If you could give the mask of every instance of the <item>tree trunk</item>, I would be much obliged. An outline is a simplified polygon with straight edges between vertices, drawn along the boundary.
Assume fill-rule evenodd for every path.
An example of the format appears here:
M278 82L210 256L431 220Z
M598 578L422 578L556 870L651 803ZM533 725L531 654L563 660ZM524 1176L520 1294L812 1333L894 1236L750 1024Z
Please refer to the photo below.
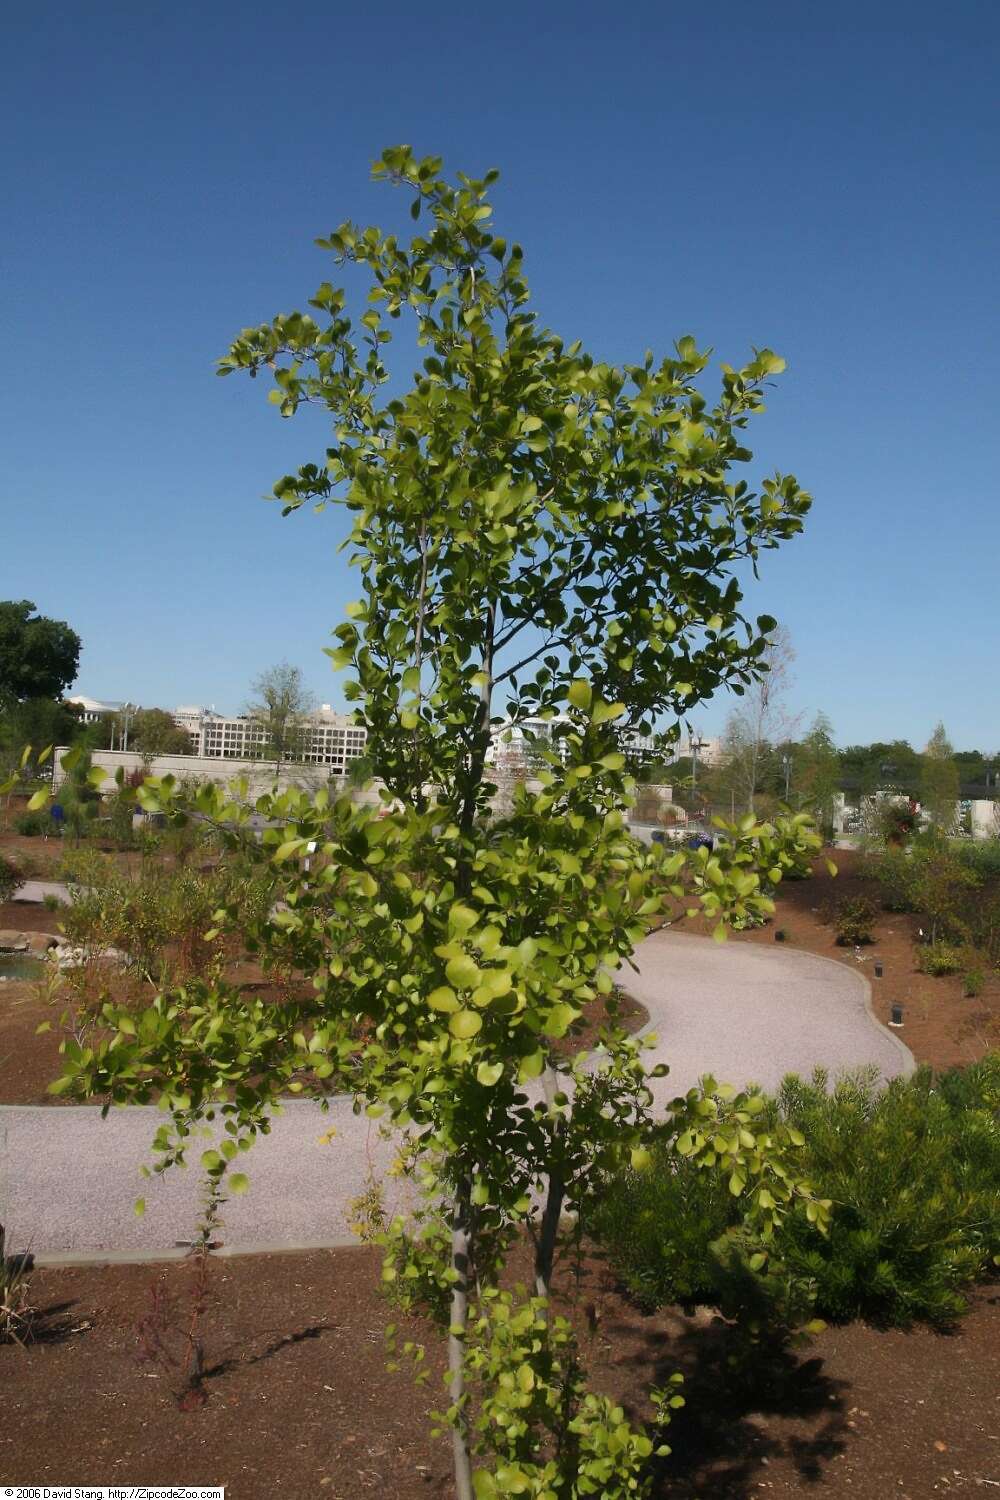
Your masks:
M547 1192L536 1248L535 1263L535 1285L537 1295L548 1298L550 1292L555 1250L561 1214L565 1196L565 1184L561 1171L550 1171ZM544 1081L546 1100L550 1107L554 1104L554 1098L557 1091L556 1071L550 1066L546 1071ZM562 1120L555 1127L556 1139L562 1134Z
M468 1180L464 1178L456 1192L453 1206L451 1263L457 1277L452 1289L448 1346L448 1360L450 1375L449 1393L452 1404L460 1404L465 1393L464 1372L465 1333L468 1315L468 1284L470 1241L470 1189ZM455 1417L452 1428L453 1461L457 1500L473 1500L467 1414L462 1408Z

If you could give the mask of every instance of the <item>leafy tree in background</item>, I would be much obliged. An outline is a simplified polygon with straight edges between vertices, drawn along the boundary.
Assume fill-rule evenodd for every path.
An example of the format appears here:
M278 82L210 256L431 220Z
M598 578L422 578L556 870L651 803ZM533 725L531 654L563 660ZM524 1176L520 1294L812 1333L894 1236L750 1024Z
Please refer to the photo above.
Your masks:
M840 751L841 770L845 776L856 780L862 796L869 796L880 790L916 796L919 788L920 774L920 757L906 739L890 742L874 742L869 745L851 745Z
M241 834L250 809L207 786L192 804L274 873L277 898L248 931L254 949L313 977L311 993L277 1009L218 982L189 990L182 1005L165 996L143 1017L123 1014L113 1040L68 1063L61 1085L122 1101L162 1097L170 1112L156 1144L169 1166L214 1111L228 1132L202 1165L221 1176L288 1091L349 1090L358 1107L410 1133L409 1159L429 1198L425 1222L386 1226L386 1282L439 1316L448 1339L450 1408L458 1500L506 1495L627 1497L643 1493L651 1444L612 1402L587 1390L569 1322L549 1313L548 1297L563 1214L585 1230L601 1173L647 1162L651 1101L637 1041L610 1020L596 1067L567 1047L587 1008L612 994L612 975L678 891L719 924L774 909L760 886L817 843L804 818L771 827L747 818L717 852L647 848L629 836L623 726L681 719L721 687L756 684L775 621L741 614L740 566L799 532L810 501L792 477L776 475L755 492L737 470L752 459L743 432L783 361L763 349L742 370L722 365L721 392L711 403L700 387L709 357L685 336L672 355L617 368L548 332L529 308L521 248L495 235L485 179L444 180L440 162L398 147L383 154L375 174L404 185L430 227L410 240L345 223L321 242L337 263L367 272L367 305L355 334L344 291L324 282L311 301L321 320L297 312L241 334L221 370L273 371L277 407L289 417L306 401L328 409L333 433L326 453L274 487L285 509L345 507L361 589L330 653L369 732L367 756L385 788L381 810L295 788L257 801L269 825L260 844ZM794 1171L794 1139L758 1130L758 1104L708 1084L671 1106L677 1152L722 1173L762 1242L797 1195L806 1197L811 1222L827 1213ZM516 788L511 814L497 817L486 751L505 717L567 714L540 773L541 791ZM391 325L405 314L414 324L422 367L384 400ZM532 1290L500 1289L507 1247L527 1234L536 1246ZM167 779L140 789L145 807L170 810L178 801Z
M82 731L79 716L70 705L44 698L28 698L19 702L10 702L0 710L0 770L9 771L19 764L26 745L31 747L31 754L26 767L30 774L37 771L40 754L46 747L73 744Z
M81 640L67 623L37 614L34 603L24 600L0 602L0 708L29 699L58 699L77 676Z
M191 740L187 733L177 725L171 713L159 708L137 709L131 720L129 732L129 746L145 758L150 759L166 755L185 755L191 753Z
M834 741L831 720L820 711L794 755L797 790L805 804L813 808L824 832L832 830L840 777L840 761Z
M250 685L253 698L247 709L248 714L263 726L263 738L258 751L261 757L274 763L275 773L280 772L283 764L303 759L306 733L304 718L314 708L315 700L304 685L301 669L283 662L264 670Z
M943 724L939 721L926 747L921 761L920 790L921 801L935 828L945 833L953 831L956 821L959 790L959 771L954 758L954 753Z

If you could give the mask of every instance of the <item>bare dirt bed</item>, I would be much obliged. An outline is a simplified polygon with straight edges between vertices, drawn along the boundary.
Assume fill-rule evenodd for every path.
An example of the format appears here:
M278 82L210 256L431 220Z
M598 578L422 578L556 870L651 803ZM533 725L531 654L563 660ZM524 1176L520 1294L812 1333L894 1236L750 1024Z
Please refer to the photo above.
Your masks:
M140 1361L140 1323L154 1287L183 1294L191 1268L123 1266L36 1271L32 1294L41 1311L37 1340L25 1349L0 1348L0 1477L8 1484L225 1484L228 1500L321 1496L344 1500L371 1495L409 1499L452 1496L446 1441L430 1439L428 1413L442 1399L437 1335L414 1320L398 1319L403 1336L427 1339L433 1378L422 1391L405 1370L386 1373L382 1331L392 1314L377 1291L378 1255L361 1249L214 1261L207 1323L205 1403L179 1410L169 1373ZM688 1318L670 1311L644 1318L617 1295L599 1263L583 1268L584 1350L594 1384L622 1400L634 1420L648 1416L648 1388L676 1370L685 1374L688 1404L668 1431L674 1454L662 1462L655 1491L660 1500L734 1500L783 1495L915 1500L938 1494L986 1495L1000 1476L1000 1349L995 1288L977 1291L969 1315L953 1334L884 1332L860 1324L829 1329L803 1350L777 1354L749 1389L729 1370L727 1331L707 1314Z

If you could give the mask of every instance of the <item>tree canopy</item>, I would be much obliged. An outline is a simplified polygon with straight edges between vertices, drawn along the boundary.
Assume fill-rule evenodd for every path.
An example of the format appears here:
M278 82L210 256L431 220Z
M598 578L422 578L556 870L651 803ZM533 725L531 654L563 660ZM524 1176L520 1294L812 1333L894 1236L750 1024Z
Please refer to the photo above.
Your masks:
M308 401L329 411L331 434L326 452L274 486L286 513L308 505L348 513L350 554L361 584L329 652L369 733L367 753L383 787L381 808L293 788L255 802L267 825L260 840L242 836L252 812L238 793L205 786L187 803L272 873L275 899L246 935L254 950L312 978L304 994L277 1009L216 979L180 998L163 994L144 1016L107 1014L115 1038L68 1060L65 1087L120 1101L161 1097L170 1113L156 1139L164 1165L183 1159L204 1119L224 1119L226 1136L200 1160L218 1178L267 1121L284 1092L348 1091L365 1111L408 1134L402 1157L427 1196L422 1217L383 1225L387 1279L406 1306L422 1298L449 1339L449 1408L459 1500L512 1494L638 1496L652 1444L612 1402L587 1390L569 1322L549 1313L548 1296L561 1221L584 1227L604 1172L648 1163L652 1099L640 1058L644 1044L615 1024L613 975L664 909L683 899L718 924L772 911L769 886L817 843L805 816L767 825L745 817L716 851L647 847L628 834L627 730L668 717L669 729L721 686L747 687L761 677L774 619L742 612L741 567L800 531L811 500L787 474L750 485L744 432L784 361L762 348L741 368L723 364L713 397L702 391L710 356L687 334L667 356L611 366L545 328L530 307L522 248L495 233L486 177L444 179L440 161L401 147L383 153L375 175L407 189L412 217L430 222L410 239L346 222L320 242L338 267L362 276L359 318L348 315L348 291L324 281L311 301L321 318L297 312L241 333L220 368L273 375L273 401L287 418ZM762 1102L708 1082L670 1105L669 1128L678 1153L724 1175L763 1262L774 1218L804 1199L812 1223L828 1212L794 1170L795 1140L761 1123ZM554 721L534 782L516 787L510 813L497 814L487 752L500 725L541 714ZM422 360L408 387L400 371L386 400L391 328L406 315ZM499 1279L507 1248L525 1234L535 1241L534 1289L512 1293ZM589 1059L571 1047L589 1005L609 1006L602 1053ZM169 812L183 800L169 778L140 788L142 805Z
M81 644L80 638L67 623L37 614L34 602L22 600L0 602L0 705L37 698L58 699L76 678Z

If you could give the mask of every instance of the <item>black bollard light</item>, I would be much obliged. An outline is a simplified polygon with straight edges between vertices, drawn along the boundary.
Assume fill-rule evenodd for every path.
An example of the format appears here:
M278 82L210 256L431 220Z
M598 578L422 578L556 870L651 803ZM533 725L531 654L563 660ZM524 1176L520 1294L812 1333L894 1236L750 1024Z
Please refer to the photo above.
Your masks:
M883 976L883 963L877 960L874 965L874 974L876 978L881 979Z
M902 1027L904 1023L903 1020L903 1006L899 1003L894 1003L891 1008L891 1019L890 1024L894 1027Z

